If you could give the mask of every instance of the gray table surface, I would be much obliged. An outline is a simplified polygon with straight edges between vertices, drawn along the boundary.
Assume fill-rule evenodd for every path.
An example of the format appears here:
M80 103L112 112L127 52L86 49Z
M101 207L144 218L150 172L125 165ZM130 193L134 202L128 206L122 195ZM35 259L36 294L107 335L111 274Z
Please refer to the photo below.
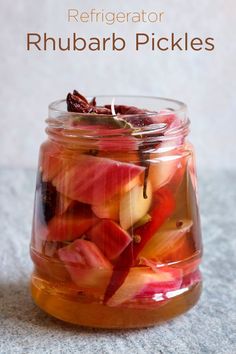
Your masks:
M37 308L31 299L28 288L28 283L32 266L28 250L30 238L33 201L35 182L35 170L0 168L0 175L0 290L0 354L17 353L88 353L111 354L130 353L195 354L199 353L236 354L236 185L236 171L200 171L199 175L202 224L205 250L203 263L201 267L204 275L204 290L200 301L196 307L186 314L161 325L145 329L116 331L87 329L66 324L50 317Z

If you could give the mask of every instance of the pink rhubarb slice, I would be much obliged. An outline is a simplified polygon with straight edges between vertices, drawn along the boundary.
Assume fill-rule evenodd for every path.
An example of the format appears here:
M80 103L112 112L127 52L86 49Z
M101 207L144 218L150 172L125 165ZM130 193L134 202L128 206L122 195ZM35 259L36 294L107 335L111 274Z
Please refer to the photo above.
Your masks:
M88 240L78 239L71 244L58 250L58 254L60 259L65 263L65 266L69 273L73 282L82 290L93 290L94 295L98 295L102 296L104 292L108 282L111 275L112 267L111 263L106 258L95 244Z
M61 215L57 215L52 218L49 222L47 226L42 226L40 232L40 237L49 241L70 241L80 237L91 227L99 221L92 212L89 206L81 204L81 206L74 211L73 210L65 213Z
M115 194L123 192L127 189L127 185L132 184L132 181L144 171L144 167L139 166L132 164L115 161L110 159L85 155L82 155L77 158L73 166L62 172L53 180L53 183L59 192L74 200L77 200L81 202L96 205L101 204L113 197Z
M91 228L87 233L91 241L93 241L100 249L107 258L111 260L116 259L123 251L132 240L131 236L116 223L113 221L108 219L104 219Z
M92 206L92 210L96 216L102 219L110 219L118 221L119 220L120 200L120 196L118 195L116 195L111 199L102 204L94 205Z
M179 173L179 170L185 170L186 162L186 158L184 157L176 150L176 152L171 156L170 157L170 153L166 154L159 155L159 156L156 154L152 154L152 161L149 168L149 173L148 177L153 189L153 191L155 191L169 182L175 174Z
M169 222L166 225L159 229L141 251L138 257L146 257L144 258L160 261L164 260L167 255L175 251L175 246L178 244L179 240L184 239L186 235L190 230L193 224L191 220L183 219L185 220L181 220L181 224L178 228L176 225L176 221Z
M46 141L46 142L42 144L40 152L39 166L40 170L42 173L42 179L44 182L51 181L62 171L65 171L71 164L70 153L69 155L65 149L64 149L59 145L55 143L50 141Z
M121 286L113 295L108 301L107 304L109 306L118 306L137 297L141 299L146 298L153 298L155 301L155 295L160 294L163 300L167 292L179 289L181 285L182 281L182 274L181 270L168 268L168 267L157 269L154 273L154 271L148 268L144 267L134 267L130 269L130 270L125 280Z

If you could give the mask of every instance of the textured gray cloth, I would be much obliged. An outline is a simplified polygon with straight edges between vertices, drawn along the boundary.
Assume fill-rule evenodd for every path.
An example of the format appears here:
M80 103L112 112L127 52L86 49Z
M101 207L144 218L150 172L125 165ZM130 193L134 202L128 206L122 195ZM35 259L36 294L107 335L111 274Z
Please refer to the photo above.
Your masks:
M200 175L200 192L202 223L205 251L202 269L204 276L204 290L200 301L196 307L186 314L164 324L150 328L137 330L116 331L87 329L66 324L50 317L37 308L31 299L28 288L28 283L32 266L29 256L29 248L35 179L35 172L31 170L10 169L2 168L0 172L0 226L1 230L0 257L0 353L6 354L15 353L38 353L83 353L115 354L129 353L196 354L201 353L236 354L236 258L236 191L235 186L236 172L202 171Z

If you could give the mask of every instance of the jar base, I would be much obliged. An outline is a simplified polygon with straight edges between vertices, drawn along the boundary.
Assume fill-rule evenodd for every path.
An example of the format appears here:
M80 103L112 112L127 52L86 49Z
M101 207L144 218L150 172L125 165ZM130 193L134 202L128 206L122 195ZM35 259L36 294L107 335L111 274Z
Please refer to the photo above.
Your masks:
M33 299L37 306L50 315L66 322L82 326L98 328L111 329L138 328L151 326L175 317L187 311L196 304L201 294L202 286L201 282L197 283L192 286L185 292L172 298L149 308L141 307L109 307L97 302L84 301L77 296L77 299L72 297L64 296L53 291L49 291L38 284L37 279L32 276L31 283L31 291Z

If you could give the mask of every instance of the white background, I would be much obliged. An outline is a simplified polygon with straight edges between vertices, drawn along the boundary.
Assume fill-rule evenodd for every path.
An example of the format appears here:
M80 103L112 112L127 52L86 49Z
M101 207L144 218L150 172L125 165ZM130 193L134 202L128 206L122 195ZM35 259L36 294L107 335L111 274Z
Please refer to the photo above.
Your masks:
M18 0L11 2L7 0L1 0L0 7L0 57L0 110L0 165L9 166L36 167L39 144L45 139L44 129L48 103L53 100L66 97L67 92L75 88L86 94L109 94L113 93L153 95L179 99L187 103L192 123L191 139L197 149L197 160L199 168L231 168L236 166L236 146L235 142L236 122L236 105L235 101L236 83L236 44L235 35L236 31L235 18L236 4L235 0L169 0L157 1L153 0L119 1L76 1L50 0L46 1ZM86 37L95 36L102 37L115 32L131 41L136 32L156 33L160 35L168 35L172 32L182 35L186 32L193 36L214 37L216 48L214 52L170 52L151 51L146 48L139 52L130 48L123 52L52 52L26 51L26 36L27 32L49 33L48 35L64 37L74 32ZM166 12L162 24L119 24L118 25L67 23L67 8L76 8L81 11L88 11L92 8L119 11L157 10Z

